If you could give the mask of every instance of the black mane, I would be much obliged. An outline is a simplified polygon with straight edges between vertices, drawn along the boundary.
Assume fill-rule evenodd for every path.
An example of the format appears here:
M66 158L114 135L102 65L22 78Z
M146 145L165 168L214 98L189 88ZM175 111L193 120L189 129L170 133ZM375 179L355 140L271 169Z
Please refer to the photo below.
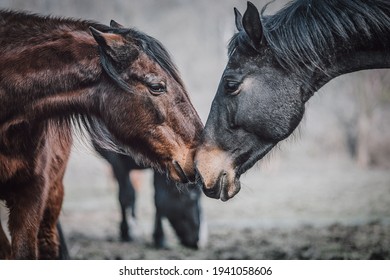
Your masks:
M381 44L390 50L390 1L385 0L297 0L288 4L274 15L268 16L263 15L267 5L263 8L261 14L264 36L268 45L281 65L285 68L300 73L305 70L324 70L321 66L331 63L332 51L342 49L346 52L352 49L352 40L363 47L370 43L375 44ZM250 46L248 37L241 31L233 36L229 45L229 57L237 47L245 47ZM384 37L383 33L389 35Z

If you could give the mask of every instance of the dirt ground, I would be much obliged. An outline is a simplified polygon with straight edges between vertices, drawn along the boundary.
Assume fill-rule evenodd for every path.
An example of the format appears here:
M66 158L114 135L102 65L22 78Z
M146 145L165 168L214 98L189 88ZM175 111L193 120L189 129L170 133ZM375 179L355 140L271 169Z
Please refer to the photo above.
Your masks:
M133 243L123 243L119 241L119 206L116 199L117 189L111 175L109 166L91 153L81 150L74 153L66 179L67 188L64 207L61 219L68 244L71 257L75 259L390 259L390 175L388 170L372 169L362 169L345 157L330 155L319 160L314 150L305 150L313 157L296 157L306 148L304 142L297 141L281 148L264 164L254 168L242 178L243 186L241 191L232 201L224 202L202 197L202 206L206 224L202 228L201 248L197 250L187 249L180 245L168 222L164 223L169 249L157 250L152 247L153 214L154 214L151 171L145 171L143 175L143 186L138 193L137 204L138 219L133 225L133 231L136 238Z
M71 248L71 257L77 259L134 259L138 260L155 259L159 260L168 259L197 259L201 260L220 259L236 259L240 260L261 259L275 260L314 259L335 259L339 260L348 259L381 260L390 258L390 227L375 222L359 226L348 226L337 224L331 226L318 228L309 226L293 229L282 229L278 228L268 229L261 229L243 228L238 230L227 227L213 230L209 236L209 243L206 249L192 250L173 243L169 249L158 250L154 249L149 241L128 243L120 243L115 236L108 235L104 238L92 238L87 235L74 232L68 234L69 244Z

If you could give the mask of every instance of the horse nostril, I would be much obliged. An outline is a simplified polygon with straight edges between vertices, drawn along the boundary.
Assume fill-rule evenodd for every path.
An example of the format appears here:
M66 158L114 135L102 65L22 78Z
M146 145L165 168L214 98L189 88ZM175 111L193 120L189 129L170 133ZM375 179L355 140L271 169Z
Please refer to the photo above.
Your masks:
M173 160L172 163L175 170L182 181L182 183L188 183L190 180L189 179L178 162L175 160Z

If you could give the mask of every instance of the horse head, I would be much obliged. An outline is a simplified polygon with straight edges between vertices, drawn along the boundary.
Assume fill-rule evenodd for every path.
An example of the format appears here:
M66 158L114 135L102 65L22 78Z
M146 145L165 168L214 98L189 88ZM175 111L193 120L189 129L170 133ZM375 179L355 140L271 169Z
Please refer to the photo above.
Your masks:
M89 28L98 44L101 63L109 83L116 83L116 91L102 91L103 97L99 99L99 108L103 108L100 113L104 124L119 143L127 148L132 156L145 164L161 170L167 170L172 179L183 182L194 181L194 168L193 159L203 126L198 115L190 101L189 97L174 65L168 53L159 41L137 30L126 29L112 20L110 29L100 31L93 27Z
M196 159L196 166L204 192L210 197L227 200L235 195L240 189L240 175L251 167L280 141L289 136L301 120L304 110L304 103L299 85L294 80L291 73L287 72L279 65L269 48L266 39L263 35L259 13L254 5L249 2L248 7L243 17L235 10L237 28L239 32L233 37L229 47L229 60L221 78L206 124L202 139L202 143L197 152Z
M238 31L233 37L229 45L229 59L218 88L204 131L202 141L195 158L200 182L206 195L224 200L231 198L240 190L240 176L271 150L276 144L290 135L299 124L304 114L306 101L319 89L330 80L340 75L366 69L390 68L390 60L388 52L390 44L390 6L387 1L377 0L368 2L363 0L333 1L316 1L294 0L274 15L264 16L265 6L260 14L254 5L248 1L247 10L243 16L235 9L235 20Z

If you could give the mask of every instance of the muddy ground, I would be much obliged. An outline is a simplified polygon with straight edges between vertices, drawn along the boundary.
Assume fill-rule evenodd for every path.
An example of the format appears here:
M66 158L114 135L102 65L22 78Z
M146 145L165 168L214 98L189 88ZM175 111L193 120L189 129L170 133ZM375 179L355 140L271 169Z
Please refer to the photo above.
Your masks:
M224 202L202 197L202 205L206 225L202 231L201 249L195 251L181 246L167 221L164 225L167 235L169 249L155 250L152 245L153 217L154 213L151 171L144 172L142 188L138 192L137 208L138 218L133 227L135 241L131 243L123 243L119 241L119 207L116 198L117 189L111 175L109 166L91 153L81 150L74 153L66 179L67 187L65 202L61 219L68 243L71 257L75 259L390 259L390 175L387 169L362 169L346 157L333 155L317 157L315 150L305 151L312 153L311 160L306 157L297 157L306 147L298 141L280 149L264 164L256 167L242 178L243 186L241 191L232 201Z
M156 259L160 260L167 259L198 259L202 260L219 259L237 259L241 260L260 259L278 260L309 259L354 259L375 260L390 259L390 227L375 222L359 226L348 226L337 224L331 226L318 228L307 226L296 229L282 229L278 228L268 229L257 229L245 228L237 230L226 228L216 229L210 232L207 249L192 250L173 243L170 248L157 250L153 248L150 241L127 243L120 243L115 236L108 235L104 238L92 238L88 235L72 232L68 233L68 238L72 257L76 259Z

